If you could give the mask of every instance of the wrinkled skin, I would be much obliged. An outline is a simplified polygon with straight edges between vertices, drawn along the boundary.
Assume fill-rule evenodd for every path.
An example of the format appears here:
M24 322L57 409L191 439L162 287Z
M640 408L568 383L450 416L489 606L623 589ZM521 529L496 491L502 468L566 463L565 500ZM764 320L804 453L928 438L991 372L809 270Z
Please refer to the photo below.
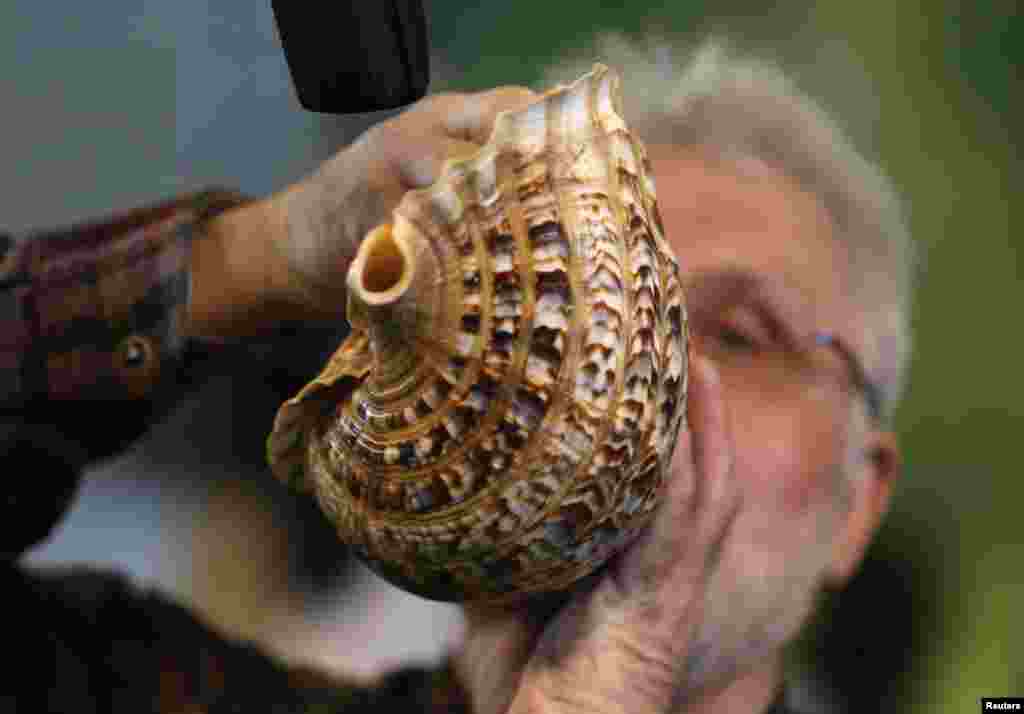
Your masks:
M293 274L299 278L291 283L304 292L302 298L333 311L346 304L345 275L362 238L374 228L390 219L392 211L406 191L430 185L438 176L444 160L473 152L488 140L497 113L516 110L537 97L531 90L515 87L505 87L473 94L446 93L428 96L398 116L368 129L352 145L325 163L307 179L292 186L274 199L287 215L288 238L279 248Z
M780 649L798 633L823 585L839 585L854 572L885 508L898 457L892 434L870 429L863 405L847 387L839 363L806 390L787 399L763 395L737 379L724 383L700 356L692 364L689 422L677 445L667 499L652 528L599 577L583 584L567 603L553 602L554 614L468 609L469 632L460 667L473 688L480 712L615 712L764 711L780 683ZM664 226L686 276L737 267L767 277L784 277L811 297L815 310L810 323L838 330L856 350L867 329L846 297L844 254L831 238L829 218L817 201L771 168L751 164L739 170L693 151L652 145L650 151Z
M689 415L675 452L665 505L639 540L569 594L516 609L466 608L468 634L458 667L480 713L496 713L763 711L780 682L780 649L806 620L822 585L839 585L855 571L886 507L892 480L898 470L898 454L892 434L872 427L838 364L805 390L782 399L719 373L697 348L691 363ZM817 200L768 166L722 164L703 154L667 146L649 146L664 226L686 276L735 266L766 277L784 277L812 297L814 326L837 330L858 351L869 330L849 296L845 255L831 238L829 217ZM372 129L310 177L273 198L288 228L277 247L291 277L284 283L304 302L332 309L343 303L344 273L362 235L385 219L405 190L430 184L445 157L462 154L487 141L496 111L517 108L533 97L526 89L506 88L476 95L437 95ZM868 363L869 372L888 366Z
M314 173L274 194L235 210L224 212L204 227L207 239L194 242L191 258L192 293L185 328L189 334L215 340L255 335L284 322L320 323L335 327L346 306L346 273L361 240L369 231L389 219L392 211L407 190L424 187L435 180L445 159L467 154L486 142L498 112L518 109L536 97L526 88L505 87L474 94L440 94L423 99L399 115L364 132L358 140L321 165Z

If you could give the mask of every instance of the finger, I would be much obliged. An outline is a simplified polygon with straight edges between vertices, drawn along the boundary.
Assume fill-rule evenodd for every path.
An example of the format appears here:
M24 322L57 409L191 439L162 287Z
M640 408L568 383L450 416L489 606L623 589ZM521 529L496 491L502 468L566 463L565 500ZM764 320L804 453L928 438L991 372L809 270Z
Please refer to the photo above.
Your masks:
M445 133L454 138L483 145L490 137L497 115L501 112L521 109L538 98L538 94L527 88L518 86L506 86L487 91L465 95L457 102L452 103L445 115L444 123Z
M724 510L731 508L737 490L733 481L734 446L728 409L718 372L711 361L703 357L697 357L692 363L694 372L698 378L694 380L691 395L692 402L688 414L689 428L692 438L692 457L695 470L698 477L693 506L698 512L701 521L708 522L722 518Z
M403 189L414 189L426 187L434 183L439 176L445 161L469 156L479 150L479 146L474 143L448 137L428 139L421 150L398 163L399 181Z
M698 476L693 501L695 511L692 548L693 560L687 566L691 572L678 572L675 576L690 579L695 575L704 583L716 568L725 544L741 505L741 493L736 482L734 468L735 450L728 407L717 371L707 358L698 358L692 363L702 377L695 386L696 405L689 415L691 431L693 435L693 463Z

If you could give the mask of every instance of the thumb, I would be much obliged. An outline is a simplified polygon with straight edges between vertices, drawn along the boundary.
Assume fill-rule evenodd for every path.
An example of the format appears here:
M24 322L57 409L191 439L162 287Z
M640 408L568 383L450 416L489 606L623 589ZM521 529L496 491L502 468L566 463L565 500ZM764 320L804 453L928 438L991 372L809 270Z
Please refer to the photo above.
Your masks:
M466 158L478 151L480 146L472 142L454 138L445 137L427 142L423 152L400 161L397 168L401 185L406 189L416 189L428 186L435 182L440 175L444 163L449 160Z

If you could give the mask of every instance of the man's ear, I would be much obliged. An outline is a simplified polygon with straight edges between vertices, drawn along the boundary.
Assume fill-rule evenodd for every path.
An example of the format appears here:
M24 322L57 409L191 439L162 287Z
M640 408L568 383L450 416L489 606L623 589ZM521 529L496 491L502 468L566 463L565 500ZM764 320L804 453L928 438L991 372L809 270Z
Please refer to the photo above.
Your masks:
M851 578L858 568L873 537L888 509L894 483L902 467L899 448L896 435L888 431L870 432L865 442L864 456L854 468L856 473L849 474L849 493L848 510L842 516L841 530L837 537L832 563L827 574L827 585L840 588Z

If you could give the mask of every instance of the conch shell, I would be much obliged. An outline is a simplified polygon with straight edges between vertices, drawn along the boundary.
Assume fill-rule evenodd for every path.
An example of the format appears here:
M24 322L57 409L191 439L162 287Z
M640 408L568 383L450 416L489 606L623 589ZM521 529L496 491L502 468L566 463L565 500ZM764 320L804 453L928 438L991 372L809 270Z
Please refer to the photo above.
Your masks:
M431 599L506 602L534 592L561 589L592 571L631 541L651 518L664 493L665 476L685 409L687 381L687 322L677 263L664 236L644 148L623 122L617 75L601 64L570 86L558 86L524 109L499 115L489 142L470 157L447 161L434 186L406 193L390 222L371 231L361 244L348 274L348 316L353 330L319 376L281 407L266 447L277 477L313 492L340 535L373 570L399 587Z

